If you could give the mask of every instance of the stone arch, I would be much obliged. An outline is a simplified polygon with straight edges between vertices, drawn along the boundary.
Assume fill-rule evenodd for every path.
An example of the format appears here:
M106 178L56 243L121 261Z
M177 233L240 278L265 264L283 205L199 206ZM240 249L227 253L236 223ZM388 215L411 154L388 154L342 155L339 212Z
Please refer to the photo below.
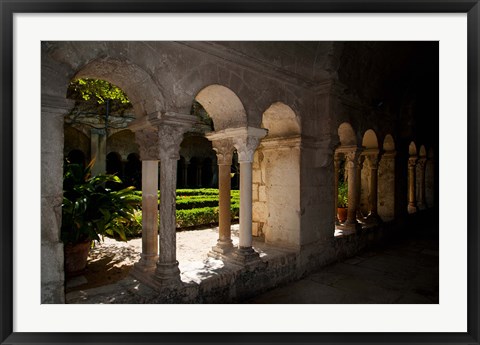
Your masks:
M67 156L67 162L71 164L78 164L82 166L83 167L85 167L86 159L85 153L82 150L78 149L74 149L70 151Z
M391 134L387 134L384 139L383 144L383 150L386 152L390 152L395 150L395 144L394 139Z
M204 88L196 95L195 100L201 104L213 120L215 131L220 131L229 128L247 127L248 124L247 115L243 104L239 97L230 89L224 86L216 84L212 84Z
M377 136L374 130L370 129L368 129L364 134L362 142L362 146L367 149L376 149L379 147L378 142Z
M71 79L88 78L102 79L122 89L129 99L133 106L135 115L138 118L152 113L165 111L165 102L161 88L144 69L130 61L111 58L99 58L89 62L77 70Z
M261 127L268 129L268 133L267 138L280 137L287 137L291 136L300 135L301 131L301 126L300 121L298 117L291 107L281 102L274 102L263 114Z
M128 186L135 186L137 190L141 190L142 176L142 165L139 154L135 152L133 152L127 155L127 161L124 166L124 184Z
M396 160L395 143L393 136L391 134L387 134L383 141L383 153L380 160L378 174L378 212L383 221L391 221L395 219L395 184L396 186L395 179L396 179L395 172L395 164Z
M419 157L425 157L427 156L427 152L425 146L423 145L421 145L419 151Z
M337 131L341 146L353 146L357 145L357 140L355 132L352 127L348 122L343 122L345 123L340 124Z
M411 142L410 142L408 151L410 156L416 156L417 154L417 149L416 145L414 141L413 141Z

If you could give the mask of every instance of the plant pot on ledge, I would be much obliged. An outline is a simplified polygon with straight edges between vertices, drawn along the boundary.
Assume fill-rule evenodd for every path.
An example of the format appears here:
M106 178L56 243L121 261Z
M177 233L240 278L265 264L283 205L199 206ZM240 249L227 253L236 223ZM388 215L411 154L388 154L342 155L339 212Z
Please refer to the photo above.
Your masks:
M347 214L348 208L344 207L338 207L337 210L337 217L340 223L344 223L347 219Z
M132 224L135 220L134 212L140 201L133 191L134 187L129 187L119 190L112 190L108 184L122 184L121 180L116 175L103 175L91 176L90 171L92 163L85 170L79 164L68 164L65 169L63 185L64 189L62 207L62 219L61 238L64 244L65 272L67 276L73 276L81 274L86 268L87 260L92 241L100 241L106 235L119 237L122 241L127 241L124 229Z
M65 267L64 267L66 275L70 277L76 276L82 274L86 268L88 255L91 247L91 241L87 241L74 244L66 244L64 247Z

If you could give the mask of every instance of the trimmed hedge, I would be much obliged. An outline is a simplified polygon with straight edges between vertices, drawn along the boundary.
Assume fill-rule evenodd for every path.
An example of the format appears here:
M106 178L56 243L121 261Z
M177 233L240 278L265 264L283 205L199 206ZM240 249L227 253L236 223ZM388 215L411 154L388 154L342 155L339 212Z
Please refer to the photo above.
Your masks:
M218 223L218 189L180 189L176 191L177 195L176 202L176 222L177 228L182 228L214 224ZM131 223L127 225L125 231L128 237L136 237L141 235L142 225L142 216L141 209L135 212L135 219L132 219ZM231 190L231 216L232 220L238 219L239 215L239 190ZM134 192L141 203L141 199L142 195L141 191Z
M176 220L177 228L181 228L202 225L206 225L218 222L219 208L217 207L206 207L202 208L197 208L186 210L176 210ZM239 217L239 209L238 204L231 204L231 216L232 220Z

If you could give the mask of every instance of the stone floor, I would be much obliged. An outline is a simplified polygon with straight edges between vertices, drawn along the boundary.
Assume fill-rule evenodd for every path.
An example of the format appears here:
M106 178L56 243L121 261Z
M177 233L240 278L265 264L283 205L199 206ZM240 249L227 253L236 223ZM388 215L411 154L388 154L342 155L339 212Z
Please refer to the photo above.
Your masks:
M270 291L247 301L244 303L275 303L279 304L322 303L334 304L341 303L349 304L358 303L438 303L439 293L439 270L438 241L417 239L405 241L396 245L374 251L365 252L345 261L325 267L299 281ZM136 239L125 243L108 239L94 248L90 253L88 269L84 275L67 280L66 303L115 303L119 301L128 302L124 291L136 291L140 294L148 295L152 293L149 288L139 283L128 274L134 262L138 260L141 247L141 239ZM177 254L182 282L198 283L221 266L224 262L207 257L207 253L218 237L218 228L211 229L177 232ZM256 248L261 255L282 255L258 242ZM232 225L232 237L234 244L238 244L238 225Z
M297 282L273 290L245 302L248 303L273 303L292 304L307 303L314 304L318 303L331 304L366 304L370 303L387 304L391 303L406 304L424 304L439 303L439 263L438 242L424 239L407 240L402 243L379 250L366 252L344 261L326 267Z

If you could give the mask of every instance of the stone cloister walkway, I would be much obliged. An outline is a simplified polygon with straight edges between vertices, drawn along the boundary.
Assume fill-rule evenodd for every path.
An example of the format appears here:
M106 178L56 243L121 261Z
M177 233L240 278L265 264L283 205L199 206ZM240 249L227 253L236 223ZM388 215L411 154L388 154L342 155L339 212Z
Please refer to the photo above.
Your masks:
M438 241L425 239L402 240L394 245L364 252L346 260L325 267L296 282L275 289L245 301L245 303L347 303L438 303L439 294L438 285L439 270ZM67 280L66 303L149 303L155 292L128 275L129 270L138 259L141 251L141 239L135 239L126 243L107 239L91 251L88 269L85 275ZM202 280L231 273L231 268L225 267L222 261L207 257L207 253L218 238L218 228L184 231L177 232L177 253L182 283L199 284ZM289 251L270 247L260 242L254 242L254 246L262 258L288 255ZM238 224L232 226L232 239L235 246L238 242Z
M294 304L304 303L319 304L368 304L372 303L383 304L426 304L439 303L439 262L438 241L426 239L413 239L381 249L368 251L346 260L326 267L301 280L270 291L249 300L245 303L271 303Z

